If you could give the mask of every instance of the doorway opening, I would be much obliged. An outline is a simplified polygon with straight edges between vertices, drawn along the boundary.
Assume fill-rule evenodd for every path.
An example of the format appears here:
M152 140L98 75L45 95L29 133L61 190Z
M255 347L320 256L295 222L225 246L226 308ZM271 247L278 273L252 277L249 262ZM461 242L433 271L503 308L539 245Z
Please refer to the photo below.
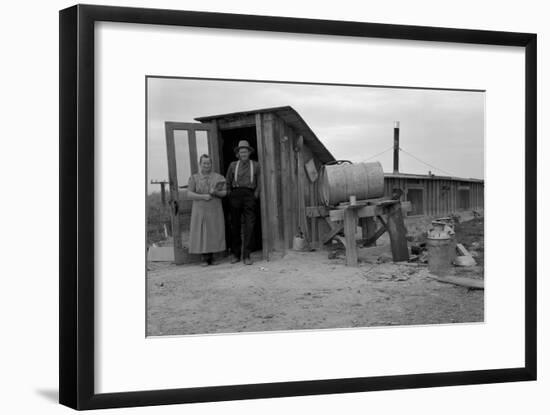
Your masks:
M221 174L225 176L230 164L237 159L234 150L240 140L246 140L249 144L255 150L251 156L251 159L258 162L256 126L240 128L230 129L220 131L221 138L220 159ZM256 205L256 219L253 234L252 252L262 250L261 212L259 201ZM226 244L228 248L231 247L231 218L229 204L229 198L224 198L222 203L225 217L225 226Z

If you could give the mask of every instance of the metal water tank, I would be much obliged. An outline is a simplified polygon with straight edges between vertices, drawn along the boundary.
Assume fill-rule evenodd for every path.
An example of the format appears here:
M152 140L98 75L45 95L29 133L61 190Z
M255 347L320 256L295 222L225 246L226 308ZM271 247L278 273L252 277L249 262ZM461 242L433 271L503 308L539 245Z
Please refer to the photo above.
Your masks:
M342 202L349 201L350 196L354 195L357 200L362 200L382 197L384 194L384 175L382 167L379 162L357 163L353 164L348 161L337 161L325 165L321 170L319 188L319 196L322 203L327 206L332 206Z

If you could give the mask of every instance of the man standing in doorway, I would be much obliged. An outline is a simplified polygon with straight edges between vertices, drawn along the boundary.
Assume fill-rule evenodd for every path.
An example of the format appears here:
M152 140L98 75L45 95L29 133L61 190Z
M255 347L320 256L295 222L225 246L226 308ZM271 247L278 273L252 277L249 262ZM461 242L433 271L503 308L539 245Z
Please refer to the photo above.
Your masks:
M231 228L231 237L232 241L231 246L233 257L231 263L236 263L240 261L242 256L244 264L251 265L252 263L250 256L253 240L253 233L256 221L256 204L261 190L260 183L260 164L250 159L250 157L254 150L246 140L241 140L238 145L234 150L238 160L231 163L226 174L227 186L230 190L229 201L230 206ZM243 237L241 239L241 224Z

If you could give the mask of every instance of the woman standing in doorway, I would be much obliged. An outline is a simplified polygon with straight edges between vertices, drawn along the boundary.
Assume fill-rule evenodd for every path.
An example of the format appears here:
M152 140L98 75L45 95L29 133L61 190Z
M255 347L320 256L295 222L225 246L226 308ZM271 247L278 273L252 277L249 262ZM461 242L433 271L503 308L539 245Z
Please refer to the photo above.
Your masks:
M187 197L193 201L192 208L190 228L189 253L202 254L202 266L214 265L213 253L226 250L224 216L222 207L221 198L226 197L226 191L225 178L219 174L212 171L212 162L209 156L205 154L200 157L199 164L199 173L193 174L189 179Z

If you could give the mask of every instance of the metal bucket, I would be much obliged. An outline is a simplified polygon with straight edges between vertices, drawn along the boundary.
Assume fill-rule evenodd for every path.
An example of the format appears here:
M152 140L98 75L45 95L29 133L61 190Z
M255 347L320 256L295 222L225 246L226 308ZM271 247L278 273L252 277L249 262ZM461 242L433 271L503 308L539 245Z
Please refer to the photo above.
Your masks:
M452 269L454 260L456 256L456 243L454 235L454 230L445 223L434 221L432 223L433 227L428 234L426 245L428 253L428 268L431 273L435 275L442 276L449 275Z
M304 251L306 248L306 241L303 237L297 236L295 236L293 240L293 250L298 251Z

